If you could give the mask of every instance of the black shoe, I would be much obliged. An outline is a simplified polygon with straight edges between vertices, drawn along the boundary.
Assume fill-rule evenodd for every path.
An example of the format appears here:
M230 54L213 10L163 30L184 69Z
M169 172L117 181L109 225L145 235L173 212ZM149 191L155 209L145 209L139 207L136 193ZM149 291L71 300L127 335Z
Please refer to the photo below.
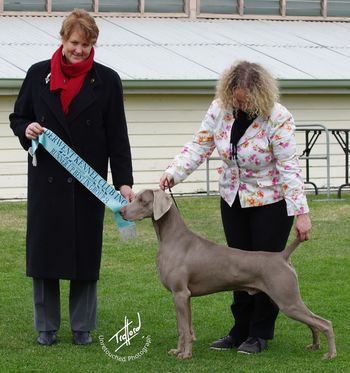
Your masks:
M210 349L221 350L226 350L231 349L238 346L238 345L235 341L234 337L230 336L232 335L228 335L224 337L223 337L218 340L211 343L209 347Z
M237 351L238 353L247 354L259 353L268 348L267 340L257 337L249 337L248 339L239 346Z
M90 332L73 331L73 338L74 344L79 345L87 345L92 343L92 339L90 333Z
M49 346L55 343L56 343L57 340L56 331L41 331L40 330L39 335L37 338L37 342L41 345L45 345Z

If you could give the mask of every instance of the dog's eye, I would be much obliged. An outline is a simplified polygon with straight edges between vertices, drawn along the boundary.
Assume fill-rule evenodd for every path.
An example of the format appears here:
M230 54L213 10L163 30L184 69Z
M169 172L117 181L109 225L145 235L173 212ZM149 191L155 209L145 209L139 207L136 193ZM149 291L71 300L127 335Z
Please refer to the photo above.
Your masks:
M143 207L146 207L149 203L150 202L146 197L145 199L141 198L140 197L139 202Z
M139 203L143 205L145 204L145 201L141 196L137 198Z

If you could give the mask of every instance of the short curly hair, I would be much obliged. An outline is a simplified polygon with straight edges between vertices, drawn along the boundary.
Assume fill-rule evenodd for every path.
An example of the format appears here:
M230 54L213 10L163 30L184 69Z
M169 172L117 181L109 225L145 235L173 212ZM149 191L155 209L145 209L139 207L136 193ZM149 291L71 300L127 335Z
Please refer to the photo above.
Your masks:
M220 100L222 106L228 110L238 110L238 103L236 102L234 92L239 89L243 89L247 90L247 108L245 111L252 116L259 115L266 117L270 115L275 102L279 100L279 92L277 82L269 72L264 67L259 64L246 61L238 61L229 68L225 70L217 84L216 98Z
M64 20L60 31L60 35L63 41L67 41L70 37L73 32L77 30L82 33L88 43L94 45L96 42L99 34L99 30L94 19L88 12L83 9L79 9L75 8Z

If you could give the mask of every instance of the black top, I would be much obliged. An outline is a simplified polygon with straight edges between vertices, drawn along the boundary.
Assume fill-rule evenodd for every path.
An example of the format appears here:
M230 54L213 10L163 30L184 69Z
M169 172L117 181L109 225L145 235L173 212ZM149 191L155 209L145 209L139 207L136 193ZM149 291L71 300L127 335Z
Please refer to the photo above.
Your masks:
M237 145L240 139L244 134L247 129L255 119L256 115L251 117L250 115L245 112L239 109L236 113L234 122L232 126L230 142L232 147L232 158L237 159Z

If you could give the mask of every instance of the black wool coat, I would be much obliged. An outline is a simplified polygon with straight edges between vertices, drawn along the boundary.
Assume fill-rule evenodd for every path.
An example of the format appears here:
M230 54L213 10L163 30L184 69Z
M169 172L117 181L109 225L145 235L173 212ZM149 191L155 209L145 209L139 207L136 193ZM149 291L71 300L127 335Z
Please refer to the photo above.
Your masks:
M114 186L118 188L122 185L133 185L131 155L124 109L122 86L119 76L115 71L94 61L93 67L87 75L80 92L73 100L67 115L63 113L58 92L50 92L49 76L50 70L50 60L34 64L28 71L15 104L14 111L10 116L10 125L25 151L31 146L31 142L25 136L25 129L30 123L35 121L54 132L106 180L109 161ZM102 244L104 205L55 160L42 146L37 151L37 167L32 166L32 158L28 155L28 206L26 248L27 275L35 278L84 280L93 281L99 278Z

